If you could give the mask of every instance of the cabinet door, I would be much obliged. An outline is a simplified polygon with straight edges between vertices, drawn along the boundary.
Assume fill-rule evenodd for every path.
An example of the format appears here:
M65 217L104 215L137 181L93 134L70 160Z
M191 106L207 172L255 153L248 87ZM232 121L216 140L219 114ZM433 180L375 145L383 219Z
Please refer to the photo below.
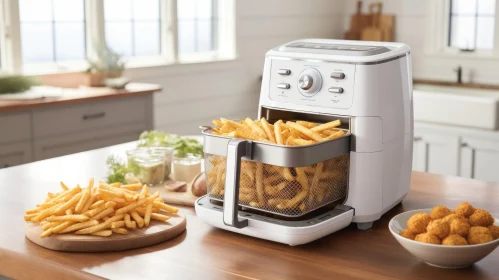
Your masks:
M0 168L4 168L22 164L31 162L33 160L32 155L32 150L30 142L19 142L21 143L12 144L0 145Z
M461 148L461 162L460 166L461 176L465 177L494 182L499 182L499 141L484 140L471 137L463 137Z
M458 176L459 172L459 147L460 143L459 136L442 134L434 132L418 131L415 134L413 156L413 169L417 171L423 171L437 174Z

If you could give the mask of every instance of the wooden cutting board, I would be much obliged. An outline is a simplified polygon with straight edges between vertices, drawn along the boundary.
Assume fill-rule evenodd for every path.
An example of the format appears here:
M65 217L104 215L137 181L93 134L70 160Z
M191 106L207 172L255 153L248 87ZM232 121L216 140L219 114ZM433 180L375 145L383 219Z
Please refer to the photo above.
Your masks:
M369 6L369 9L371 21L371 25L367 27L362 30L361 36L361 40L370 41L383 41L384 37L383 29L380 28L380 23L382 8L382 3L374 3ZM376 7L379 10L375 11Z
M166 222L155 221L151 221L150 226L139 229L129 230L127 235L114 234L108 237L91 236L87 235L65 234L58 234L52 235L46 238L41 238L40 235L43 231L38 223L26 222L26 237L34 243L51 250L71 252L109 252L140 248L149 246L163 242L174 238L186 230L186 217L177 213L172 215L170 219Z

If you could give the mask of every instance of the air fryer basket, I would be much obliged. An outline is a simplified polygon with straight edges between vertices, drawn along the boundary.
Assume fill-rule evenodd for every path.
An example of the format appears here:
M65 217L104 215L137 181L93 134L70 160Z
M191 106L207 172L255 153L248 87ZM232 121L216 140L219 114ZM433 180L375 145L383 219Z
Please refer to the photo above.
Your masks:
M205 172L207 180L208 198L224 202L224 224L240 228L247 226L247 220L240 221L238 217L238 208L243 207L278 215L293 218L299 217L331 203L341 201L346 197L348 186L350 142L351 134L346 130L345 136L335 139L304 146L285 146L234 138L212 134L210 129L204 129Z
M301 167L284 167L246 160L242 160L240 170L239 197L239 206L288 217L299 217L331 203L342 200L346 197L348 184L349 154L347 153L315 164ZM223 201L225 189L226 157L209 154L205 154L205 165L208 195L211 199Z

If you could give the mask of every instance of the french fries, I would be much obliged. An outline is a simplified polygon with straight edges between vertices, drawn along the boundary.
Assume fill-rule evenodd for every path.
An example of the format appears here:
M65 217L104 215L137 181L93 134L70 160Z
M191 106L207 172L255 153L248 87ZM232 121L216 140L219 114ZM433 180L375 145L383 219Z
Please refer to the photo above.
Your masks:
M336 120L322 124L305 121L295 121L297 122L288 121L285 123L281 120L276 121L272 126L264 117L259 120L253 120L249 118L239 122L235 122L222 118L219 120L213 120L212 122L215 126L212 132L213 134L262 142L290 146L296 146L309 145L342 137L346 133L338 128L341 124L341 120Z
M61 181L60 185L63 191L53 194L49 193L44 203L38 205L34 208L26 210L25 221L30 222L38 222L43 230L41 237L45 238L55 234L64 234L71 233L107 237L115 234L126 234L131 230L149 226L152 220L164 222L170 218L169 213L177 213L178 209L163 202L158 193L148 194L148 187L136 184L128 185L100 183L96 186L91 178L88 187L83 189L78 186L70 188Z

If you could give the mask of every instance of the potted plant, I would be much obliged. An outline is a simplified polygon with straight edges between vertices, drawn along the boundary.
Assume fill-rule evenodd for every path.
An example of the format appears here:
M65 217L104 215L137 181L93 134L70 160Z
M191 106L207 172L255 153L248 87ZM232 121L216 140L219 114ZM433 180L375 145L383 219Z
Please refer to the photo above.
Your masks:
M105 44L101 44L95 48L95 54L96 54L94 58L86 58L89 65L88 69L85 72L85 78L84 85L93 87L105 85L105 80L111 78L117 78L121 76L123 72L125 67L125 63L122 56L111 49Z

